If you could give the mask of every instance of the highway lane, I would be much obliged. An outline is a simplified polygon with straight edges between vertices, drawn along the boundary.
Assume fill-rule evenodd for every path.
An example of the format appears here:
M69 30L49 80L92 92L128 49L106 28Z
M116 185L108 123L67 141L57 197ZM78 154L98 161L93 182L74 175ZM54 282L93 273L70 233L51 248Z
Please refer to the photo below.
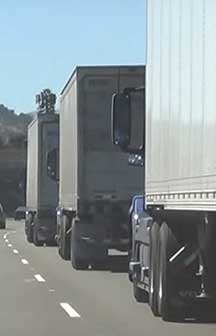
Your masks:
M0 327L1 335L11 336L26 335L56 335L121 336L138 335L153 336L157 335L164 336L174 335L179 336L183 335L210 336L216 335L216 324L180 323L167 323L153 316L147 304L136 304L133 298L131 284L127 281L126 266L126 260L122 257L112 256L113 266L104 271L74 271L70 263L61 260L55 247L44 247L40 248L26 242L23 221L16 222L10 219L7 224L7 229L0 232L1 283L0 292Z

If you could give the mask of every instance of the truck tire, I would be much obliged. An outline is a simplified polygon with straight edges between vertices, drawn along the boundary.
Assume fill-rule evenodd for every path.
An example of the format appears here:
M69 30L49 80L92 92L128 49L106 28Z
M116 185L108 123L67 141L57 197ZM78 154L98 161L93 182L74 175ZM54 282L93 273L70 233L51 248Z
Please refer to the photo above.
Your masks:
M89 261L85 260L87 259L82 259L77 256L76 253L72 252L71 253L71 263L74 269L77 270L87 270L89 266ZM73 250L74 252L74 248L70 248Z
M159 233L160 227L158 223L154 222L151 229L150 234L150 259L149 280L149 303L152 311L155 316L159 316L158 309L158 299L157 301L158 293L158 243Z
M176 319L176 313L175 307L172 303L172 299L174 298L176 289L173 279L168 267L169 259L178 249L178 245L176 241L175 237L172 231L164 221L160 229L159 236L158 259L159 263L158 276L158 312L162 319L166 321L171 321Z
M32 225L33 221L33 216L30 212L27 216L25 223L25 226L26 238L29 243L33 243L33 229Z
M108 259L109 258L106 258L102 259L94 260L90 262L91 264L92 269L95 270L105 270L107 269Z
M33 242L35 246L39 247L43 246L44 242L44 241L39 240L38 237L38 217L36 214L34 217L33 234Z
M79 230L77 226L81 224L79 224L77 225L76 221L73 221L72 225L71 236L71 263L74 269L79 270L84 270L88 269L90 261L88 258L88 251L85 242L81 241L79 234Z
M198 244L203 264L204 269L203 274L203 279L205 290L210 293L216 293L216 282L215 284L216 272L215 262L216 248L215 240L216 234L216 224L215 226L216 218L215 213L208 213L207 218L200 223L198 227Z
M141 303L145 303L149 302L149 293L143 289L138 286L139 279L137 278L137 274L133 275L133 293L135 298L137 302ZM135 261L140 261L140 247L138 243L136 243L135 250Z
M68 233L67 233L71 226L71 222L68 216L64 215L63 216L62 221L60 227L60 233L58 245L59 245L58 251L59 249L59 254L62 258L64 260L70 260L70 256L71 240L71 235Z
M0 229L5 229L6 227L6 222L5 218L2 218L0 221Z
M104 246L97 246L93 244L94 245L88 246L89 252L91 255L90 263L93 270L106 270L108 266L108 248Z

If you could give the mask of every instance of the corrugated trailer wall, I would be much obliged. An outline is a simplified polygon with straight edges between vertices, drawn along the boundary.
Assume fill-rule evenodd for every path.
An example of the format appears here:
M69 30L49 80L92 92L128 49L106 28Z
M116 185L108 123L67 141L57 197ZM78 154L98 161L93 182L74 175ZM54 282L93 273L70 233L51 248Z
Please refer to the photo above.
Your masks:
M79 120L79 138L80 144L79 151L80 155L79 160L80 173L79 186L79 196L83 199L91 201L100 200L125 201L129 200L135 194L140 193L143 180L143 170L136 167L128 166L128 155L119 151L111 142L110 138L111 130L111 122L110 115L112 94L127 87L138 87L144 85L144 67L138 67L102 68L97 68L79 70L79 104L78 108ZM136 104L137 110L141 110L142 106L138 105L139 101Z
M26 206L29 208L36 208L38 204L38 154L37 156L38 150L38 120L35 120L29 125L28 130L28 137L27 158L27 185Z
M147 104L146 108L147 118L147 191L149 202L164 204L168 207L203 208L212 208L216 203L216 153L214 149L216 141L216 57L216 27L215 22L216 4L215 0L153 0L148 2L148 45L147 68Z
M60 196L59 203L61 207L77 210L77 204L78 200L91 202L104 200L115 201L129 201L134 194L141 192L143 181L143 172L141 168L133 167L128 166L127 158L128 154L122 153L112 145L110 137L111 132L110 127L111 122L110 115L112 94L127 87L144 85L144 66L116 66L110 67L102 66L100 67L77 67L62 93L61 99L60 118ZM142 109L137 104L137 110L142 111Z
M78 179L78 155L77 157L78 150L77 127L78 123L77 118L77 88L76 73L74 73L70 83L64 92L61 98L60 117L60 165L59 194L59 204L66 208L70 208L75 209L77 204L77 193L78 185L77 187Z

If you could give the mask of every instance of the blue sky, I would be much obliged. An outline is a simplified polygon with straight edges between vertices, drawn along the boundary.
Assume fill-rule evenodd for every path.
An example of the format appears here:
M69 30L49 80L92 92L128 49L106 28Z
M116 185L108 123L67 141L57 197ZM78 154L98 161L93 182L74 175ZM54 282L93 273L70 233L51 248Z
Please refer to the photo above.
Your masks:
M143 64L145 52L145 0L26 0L9 0L0 2L0 102L19 113L35 110L34 96L44 88L48 87L58 94L76 65L126 64Z

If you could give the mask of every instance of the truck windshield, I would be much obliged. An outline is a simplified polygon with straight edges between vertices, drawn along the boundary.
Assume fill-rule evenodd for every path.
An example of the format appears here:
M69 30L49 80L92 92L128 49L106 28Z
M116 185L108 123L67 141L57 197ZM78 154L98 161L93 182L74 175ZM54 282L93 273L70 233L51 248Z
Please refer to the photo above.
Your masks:
M144 205L143 198L144 197L138 197L140 198L136 198L135 203L135 212L139 213L143 212Z

